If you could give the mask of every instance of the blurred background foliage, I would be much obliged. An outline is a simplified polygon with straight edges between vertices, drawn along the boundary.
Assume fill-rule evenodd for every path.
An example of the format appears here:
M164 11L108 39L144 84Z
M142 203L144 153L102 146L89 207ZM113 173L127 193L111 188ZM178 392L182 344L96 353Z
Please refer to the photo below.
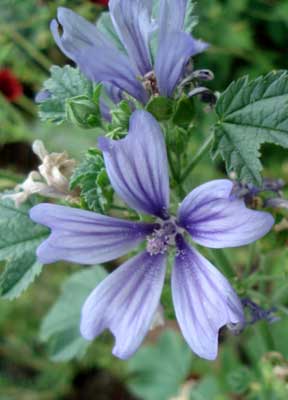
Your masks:
M84 352L82 343L75 341L72 327L63 320L70 313L65 314L65 289L69 299L69 285L60 289L68 276L73 294L73 279L88 279L81 272L83 268L66 264L47 266L34 285L15 301L0 300L0 400L97 400L120 399L169 400L242 400L285 400L288 395L288 284L287 211L276 215L278 228L259 243L241 249L228 251L226 261L215 253L206 255L228 275L240 295L249 297L266 308L276 307L281 320L271 325L264 321L247 328L241 336L233 337L224 330L220 336L220 355L215 363L206 362L193 356L179 334L173 320L167 323L169 329L158 329L149 335L147 342L129 362L123 362L111 357L112 339L107 333L90 346L84 358L67 361L76 351ZM22 86L19 96L12 100L7 97L7 88L0 81L0 186L2 191L13 187L38 164L28 145L35 137L43 139L49 150L66 150L78 160L90 146L95 145L96 134L67 126L59 126L39 123L34 99L43 82L49 75L49 69L53 64L62 65L68 62L59 52L49 31L49 22L56 14L57 6L66 6L93 21L104 8L95 1L81 0L0 0L0 70L9 70ZM194 35L212 44L208 52L195 59L195 66L213 70L216 77L210 85L215 90L222 91L231 81L245 74L255 77L275 69L288 69L288 0L200 0L196 9L200 19ZM288 180L288 164L287 151L264 145L263 152L266 176ZM60 332L67 331L61 338L65 346L53 334L39 335L41 320L51 308L60 291L64 304L59 322ZM203 162L201 168L197 167L187 183L187 190L206 180L224 174L223 163L212 164L208 156ZM199 110L199 117L191 147L191 153L196 150L213 117ZM165 288L163 298L167 316L173 316L169 290ZM44 321L49 327L49 318L60 318L52 309ZM83 293L92 289L84 284ZM228 269L232 263L235 274Z

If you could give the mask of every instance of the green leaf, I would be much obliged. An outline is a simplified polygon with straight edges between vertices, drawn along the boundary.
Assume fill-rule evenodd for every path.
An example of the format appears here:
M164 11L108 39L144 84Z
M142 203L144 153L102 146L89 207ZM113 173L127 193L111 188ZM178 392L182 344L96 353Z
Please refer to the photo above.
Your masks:
M146 400L166 400L178 393L180 386L185 380L189 372L192 358L192 354L178 333L168 330L159 338L156 346L146 346L141 348L133 358L128 361L128 368L131 374L129 385L130 390L138 396Z
M84 302L90 293L107 275L106 271L99 265L94 267L87 267L87 269L74 273L63 285L61 295L43 320L40 331L40 337L42 341L48 342L49 353L52 361L67 361L73 358L79 358L83 357L90 343L81 337L79 329L80 323L81 309Z
M29 217L29 210L33 204L29 202L17 209L11 200L2 200L0 202L0 260L6 260L5 268L0 277L0 293L2 297L10 300L19 296L29 285L41 271L42 265L37 262L36 249L49 233L48 229L34 223Z
M70 186L72 190L79 186L81 191L81 197L84 207L92 211L105 212L112 202L114 193L106 172L104 163L103 156L96 151L90 150L83 161L75 170L70 181Z
M184 29L186 32L191 34L193 32L194 28L198 23L198 17L194 14L196 2L193 0L188 0L187 2L185 19L184 24Z
M76 96L66 101L66 105L67 119L73 124L82 128L87 129L98 127L102 126L101 120L102 116L101 115L99 103L101 94L102 84L98 84L94 89L93 98L91 99L86 95Z
M253 376L253 372L249 369L247 367L241 366L228 373L227 378L228 383L231 388L232 391L238 394L242 394L246 392L248 389L251 382L255 377Z
M122 100L119 104L110 110L112 121L108 128L111 134L112 130L113 131L117 134L126 134L129 128L129 123L130 117L132 113L130 103L126 100Z
M261 174L262 166L260 160L260 148L263 143L272 143L288 149L288 73L285 71L279 71L251 81L246 77L240 79L232 83L219 98L216 108L216 112L219 118L218 122L215 127L215 139L211 155L215 158L219 152L226 163L226 167L228 174L232 171L236 172L238 179L259 185L261 184Z
M193 120L193 118L195 114L195 107L193 99L188 97L187 95L183 94L177 102L172 120L174 124L180 126L184 128L188 128L191 124Z
M87 96L88 99L92 99L93 95L93 83L83 76L79 69L67 65L63 67L53 66L51 68L51 77L44 83L42 91L46 91L50 94L46 99L40 102L39 107L39 115L42 120L59 124L68 119L67 118L66 105L68 100L77 96Z
M217 400L215 399L223 400L227 398L223 395L220 387L219 382L215 376L208 376L210 375L206 376L196 385L191 389L189 400L205 400L210 399Z
M159 96L157 96L152 98L149 102L146 107L147 111L151 113L158 121L162 121L170 119L173 111L173 100L170 99L165 97Z

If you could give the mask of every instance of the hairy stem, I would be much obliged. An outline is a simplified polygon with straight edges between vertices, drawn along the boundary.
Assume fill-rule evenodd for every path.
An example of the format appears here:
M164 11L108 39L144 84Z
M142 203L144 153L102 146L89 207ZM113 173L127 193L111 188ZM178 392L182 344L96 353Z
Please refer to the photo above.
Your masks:
M200 148L194 157L184 171L180 178L180 183L183 183L187 178L195 167L201 160L203 157L208 151L213 141L214 137L214 133L212 133L205 141Z

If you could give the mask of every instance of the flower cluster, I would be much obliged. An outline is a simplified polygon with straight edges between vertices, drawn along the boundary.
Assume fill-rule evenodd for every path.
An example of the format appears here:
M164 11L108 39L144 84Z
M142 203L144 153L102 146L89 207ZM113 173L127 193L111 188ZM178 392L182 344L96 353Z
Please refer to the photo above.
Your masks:
M40 204L32 208L30 214L33 221L51 228L51 235L36 249L39 261L46 264L62 260L88 265L103 263L116 259L142 246L138 253L120 266L94 289L83 305L80 328L82 336L91 341L108 328L115 337L114 355L125 360L138 349L150 328L157 322L163 323L161 312L161 296L169 252L173 260L171 279L172 296L177 321L185 339L193 352L206 359L213 360L217 357L219 329L226 325L234 330L245 325L243 305L229 282L196 248L194 244L217 249L246 245L264 236L272 227L274 220L269 213L248 208L244 198L251 188L247 188L243 196L231 180L223 179L210 181L194 189L183 199L176 213L171 213L169 171L165 136L158 121L146 111L140 109L154 96L175 97L191 78L210 80L214 75L208 70L193 71L191 57L205 50L208 45L185 32L184 25L187 0L160 0L156 12L154 0L109 0L112 35L108 37L97 27L68 9L60 8L56 19L51 22L51 30L59 47L91 81L103 84L107 95L100 100L102 116L108 120L111 116L107 96L116 104L126 97L133 103L128 133L123 139L115 140L108 135L99 138L98 147L102 152L106 171L115 192L129 208L145 215L142 221L130 220L55 204ZM205 88L195 87L189 95L203 94L211 105L214 101ZM258 312L257 319L268 316ZM41 93L42 99L50 93ZM42 170L40 175L48 181Z

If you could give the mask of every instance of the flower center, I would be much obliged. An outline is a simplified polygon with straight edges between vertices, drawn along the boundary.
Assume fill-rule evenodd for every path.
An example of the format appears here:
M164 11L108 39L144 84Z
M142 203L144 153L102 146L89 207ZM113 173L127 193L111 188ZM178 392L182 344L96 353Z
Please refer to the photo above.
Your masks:
M146 91L152 95L159 95L159 90L158 88L156 76L154 71L150 71L144 76L143 81L143 85Z
M154 255L163 254L168 250L169 246L175 245L175 237L179 230L174 220L172 219L166 221L162 221L159 228L154 230L154 231L151 235L147 237L147 244L146 248L148 253L152 256Z

